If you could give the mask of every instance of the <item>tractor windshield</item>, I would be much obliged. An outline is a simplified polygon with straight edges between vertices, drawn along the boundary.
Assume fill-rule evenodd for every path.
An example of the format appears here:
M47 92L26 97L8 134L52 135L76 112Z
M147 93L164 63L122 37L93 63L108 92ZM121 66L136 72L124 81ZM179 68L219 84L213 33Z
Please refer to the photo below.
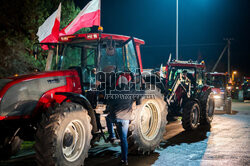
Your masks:
M128 72L126 71L136 72L139 66L137 59L136 50L134 46L133 40L132 38L127 41L115 41L111 39L106 39L102 41L101 48L101 55L98 64L98 42L85 42L67 43L63 43L53 50L52 49L52 54L48 53L46 68L47 71L52 70L59 70L76 69L81 76L84 83L91 83L91 81L95 81L95 75L96 71L111 72Z
M176 79L179 74L180 76L180 73L187 72L187 77L190 79L192 87L196 86L201 87L205 84L204 79L204 73L202 68L190 67L175 66L171 66L169 69L168 76L168 86L172 86L172 85Z
M216 88L225 88L226 84L226 76L224 75L209 75L207 79L207 83L210 85L215 87Z
M171 86L172 86L175 81L177 77L178 76L185 71L187 71L187 76L190 80L192 84L195 82L195 69L193 68L183 68L175 67L171 67L169 72L168 79L168 85Z
M135 72L139 65L138 64L135 48L134 47L133 42L130 38L129 40L123 43L118 43L114 41L110 43L110 41L104 42L103 47L101 50L101 54L99 66L98 67L99 71L108 72L128 72L128 71L136 73Z

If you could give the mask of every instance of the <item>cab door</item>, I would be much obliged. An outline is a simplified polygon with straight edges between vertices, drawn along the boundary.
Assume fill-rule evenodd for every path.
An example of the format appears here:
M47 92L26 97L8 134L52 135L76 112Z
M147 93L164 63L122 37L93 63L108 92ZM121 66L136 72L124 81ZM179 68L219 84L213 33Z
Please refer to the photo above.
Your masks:
M125 57L125 64L128 70L128 71L132 73L135 79L134 81L136 84L136 88L140 89L141 76L141 72L139 62L137 53L135 43L133 37L132 37L129 39L124 43L123 50Z

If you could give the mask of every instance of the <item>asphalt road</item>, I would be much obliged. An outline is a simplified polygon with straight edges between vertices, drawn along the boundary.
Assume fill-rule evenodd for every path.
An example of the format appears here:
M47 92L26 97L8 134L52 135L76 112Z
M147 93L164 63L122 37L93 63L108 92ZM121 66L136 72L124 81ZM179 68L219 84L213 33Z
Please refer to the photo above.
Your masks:
M164 136L164 140L159 147L153 154L147 155L129 155L129 165L134 166L146 166L187 165L194 166L202 165L231 166L250 165L250 102L245 103L235 102L233 104L233 115L229 115L225 114L221 111L217 111L212 124L210 128L202 128L196 131L190 132L186 132L182 129L180 121L172 122L166 126L166 133ZM105 144L101 142L99 145L91 149L89 153L89 157L85 161L85 165L89 166L115 166L119 165L120 159L119 160L120 148L118 145L114 147L109 144ZM8 161L0 162L0 165L11 165L15 166L24 165L36 165L34 159L34 152L27 150Z

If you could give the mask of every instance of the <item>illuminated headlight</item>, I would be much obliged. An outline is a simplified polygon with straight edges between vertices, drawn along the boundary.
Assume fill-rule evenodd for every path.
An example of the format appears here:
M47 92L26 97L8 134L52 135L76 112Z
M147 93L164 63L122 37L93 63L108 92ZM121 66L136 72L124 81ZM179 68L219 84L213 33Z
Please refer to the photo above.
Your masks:
M219 95L214 95L214 99L220 99L222 97Z
M228 86L227 89L230 90L233 88L230 86Z
M250 89L247 90L250 91Z

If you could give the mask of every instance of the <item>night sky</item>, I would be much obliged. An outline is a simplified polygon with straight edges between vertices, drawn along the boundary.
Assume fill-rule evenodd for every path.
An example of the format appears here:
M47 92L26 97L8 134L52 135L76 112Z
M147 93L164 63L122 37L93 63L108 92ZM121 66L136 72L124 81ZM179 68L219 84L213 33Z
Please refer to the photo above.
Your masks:
M186 60L192 59L196 60L199 58L204 59L207 65L208 69L212 68L227 42L222 39L227 38L233 38L231 49L231 59L232 69L236 70L245 75L250 75L249 65L250 49L250 1L248 0L179 0L179 58ZM104 33L112 33L133 36L143 39L146 43L142 48L142 58L144 68L150 68L159 67L161 63L165 63L170 53L175 57L175 38L176 0L102 0L101 13L101 23L104 28ZM227 54L225 54L218 67L218 71L227 71ZM76 0L77 5L82 8L90 1Z

